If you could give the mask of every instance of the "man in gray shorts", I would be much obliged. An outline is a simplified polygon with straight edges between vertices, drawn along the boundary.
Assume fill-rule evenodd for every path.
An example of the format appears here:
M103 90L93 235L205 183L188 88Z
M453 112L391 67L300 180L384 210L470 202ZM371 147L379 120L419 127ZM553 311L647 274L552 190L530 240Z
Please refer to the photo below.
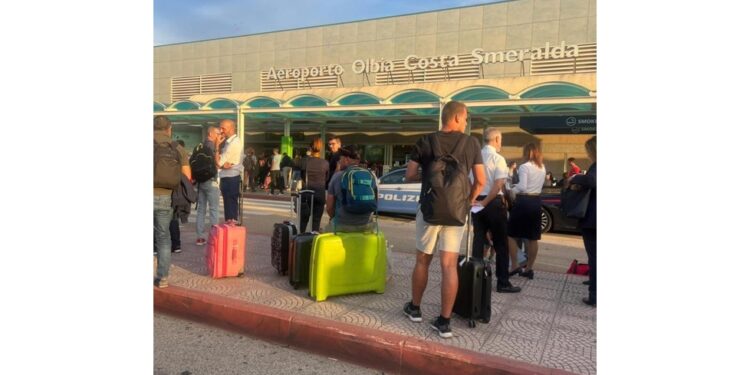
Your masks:
M439 225L428 223L424 220L421 206L416 218L416 244L417 250L415 267L412 276L412 300L406 303L403 310L409 319L415 322L422 322L420 306L421 300L428 281L428 272L435 247L441 251L440 258L442 272L441 293L441 314L431 322L431 327L437 331L442 338L452 337L450 319L458 288L457 260L465 225ZM443 127L436 133L440 148L445 153L451 153L468 171L472 171L475 178L471 188L471 195L466 197L468 207L479 194L485 183L485 175L480 146L477 140L464 134L469 113L463 103L452 101L444 106L441 118ZM420 197L421 202L429 189L430 167L435 157L428 137L435 137L431 134L418 140L407 166L406 177L407 182L420 182L419 169L421 165L422 191ZM464 138L465 145L462 150L457 149L457 144Z

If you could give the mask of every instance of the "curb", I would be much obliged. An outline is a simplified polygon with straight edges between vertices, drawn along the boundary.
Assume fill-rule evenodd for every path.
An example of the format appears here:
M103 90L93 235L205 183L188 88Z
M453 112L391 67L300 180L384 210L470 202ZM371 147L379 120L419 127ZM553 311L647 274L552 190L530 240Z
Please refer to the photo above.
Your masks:
M310 316L174 286L162 289L154 288L154 306L155 310L198 319L203 322L226 327L249 335L322 355L338 358L354 363L395 374L434 374L459 373L463 375L480 374L572 374L564 370L547 368L510 359L470 351L463 349L417 339L407 336Z

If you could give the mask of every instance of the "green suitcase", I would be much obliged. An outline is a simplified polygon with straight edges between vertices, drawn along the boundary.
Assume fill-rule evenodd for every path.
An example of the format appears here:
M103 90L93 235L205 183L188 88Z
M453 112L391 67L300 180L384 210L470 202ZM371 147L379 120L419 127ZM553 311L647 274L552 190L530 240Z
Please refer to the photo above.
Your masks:
M309 294L317 301L323 301L332 296L373 291L381 294L385 292L387 259L386 254L386 242L383 232L377 233L326 233L318 235L314 240L310 263L310 279Z

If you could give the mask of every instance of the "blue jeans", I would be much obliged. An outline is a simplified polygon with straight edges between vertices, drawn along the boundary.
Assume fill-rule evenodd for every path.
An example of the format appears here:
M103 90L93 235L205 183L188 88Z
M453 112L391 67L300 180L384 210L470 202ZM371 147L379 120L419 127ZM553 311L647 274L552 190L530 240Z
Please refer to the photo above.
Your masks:
M204 223L206 210L206 206L208 205L209 213L209 219L210 225L218 224L219 187L216 178L197 184L197 190L198 194L197 203L196 234L198 238L207 238L204 234Z
M220 188L223 199L224 209L224 216L225 220L238 220L239 212L238 214L241 177L239 175L232 177L224 177L220 178Z
M157 255L157 279L167 279L171 262L171 241L169 228L173 213L173 209L171 206L171 195L154 195L154 237L156 245Z

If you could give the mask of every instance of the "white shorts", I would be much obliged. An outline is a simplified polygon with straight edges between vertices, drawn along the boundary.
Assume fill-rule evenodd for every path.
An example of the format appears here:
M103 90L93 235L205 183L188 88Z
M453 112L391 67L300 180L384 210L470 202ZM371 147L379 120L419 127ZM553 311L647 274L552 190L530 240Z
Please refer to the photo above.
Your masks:
M433 254L436 244L438 249L445 252L458 253L460 248L466 226L453 226L433 225L424 221L420 208L418 206L416 218L416 249L428 255Z

